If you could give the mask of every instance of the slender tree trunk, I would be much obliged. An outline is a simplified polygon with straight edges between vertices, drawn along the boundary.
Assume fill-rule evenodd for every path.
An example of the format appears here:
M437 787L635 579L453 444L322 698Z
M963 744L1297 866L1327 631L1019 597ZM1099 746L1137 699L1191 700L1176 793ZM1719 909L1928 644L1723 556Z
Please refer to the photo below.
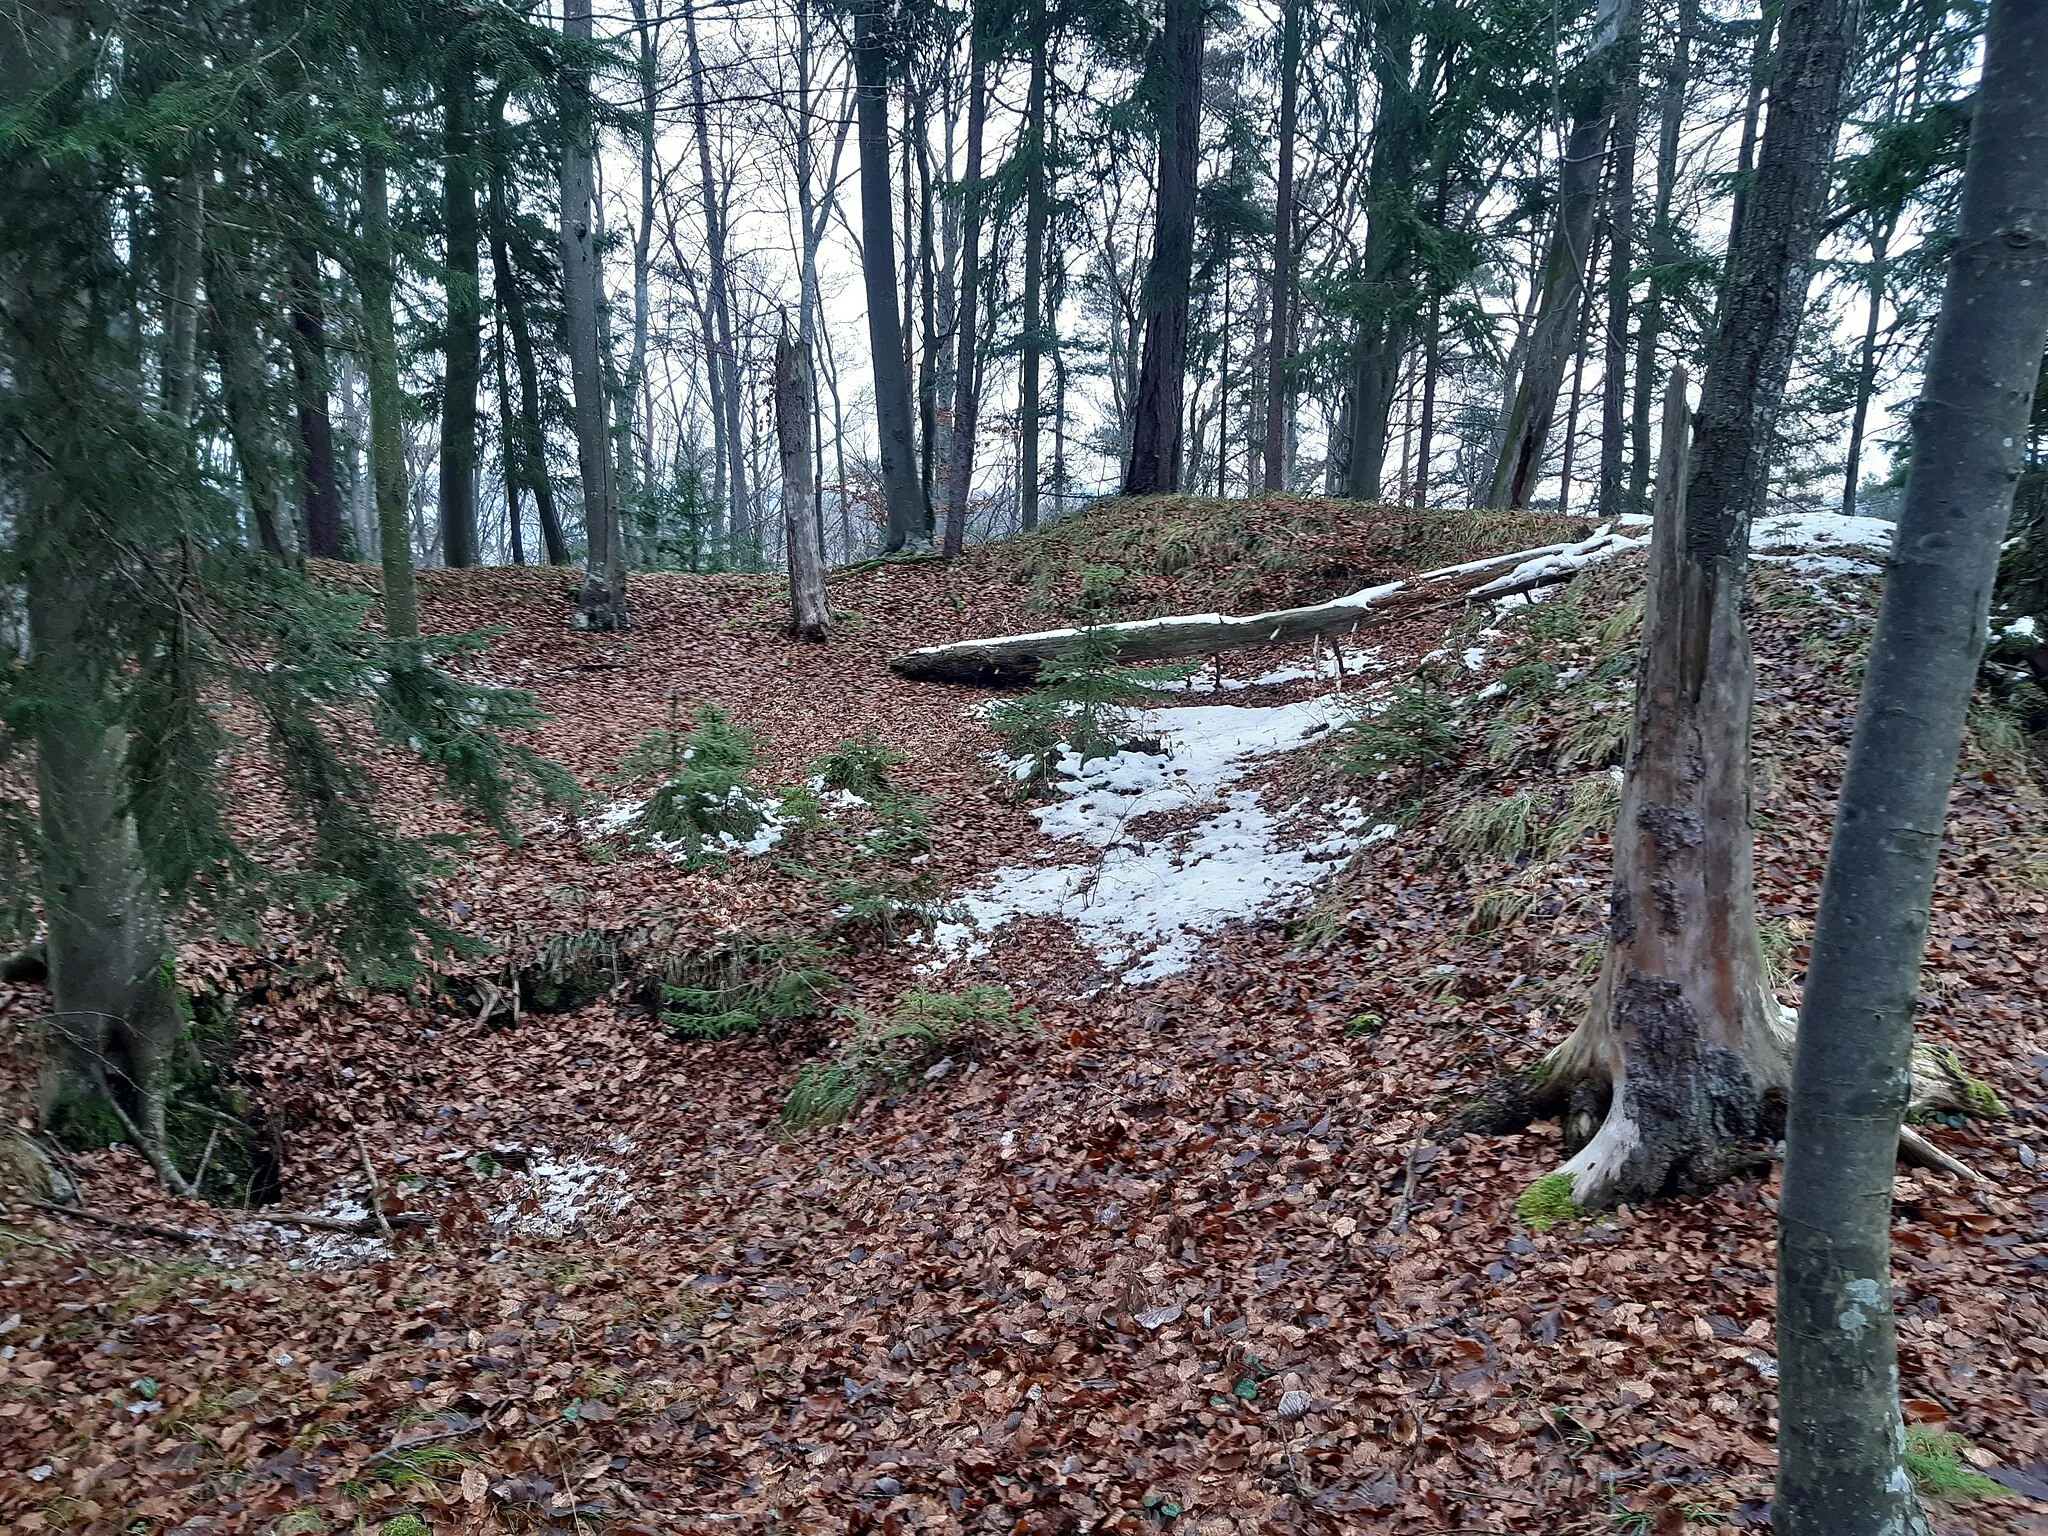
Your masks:
M1790 1036L1764 983L1754 904L1749 720L1755 675L1742 614L1750 524L1767 494L1768 454L1810 283L1842 109L1842 84L1856 36L1856 0L1787 0L1778 79L1747 218L1730 253L1686 468L1682 463L1683 401L1667 400L1666 484L1685 491L1660 495L1634 725L1616 839L1608 956L1579 1030L1539 1070L1545 1091L1556 1095L1583 1081L1611 1087L1611 1102L1596 1135L1564 1165L1576 1204L1588 1208L1710 1186L1726 1171L1726 1147L1758 1133L1764 1095L1782 1092L1790 1077Z
M1628 330L1634 254L1633 232L1639 100L1637 80L1641 50L1641 18L1633 14L1625 28L1618 66L1622 81L1613 124L1607 222L1608 254L1607 313L1602 375L1602 403L1597 516L1609 519L1634 508L1625 501L1624 463L1627 433Z
M920 499L923 512L922 534L928 539L934 531L934 487L936 468L938 387L937 358L941 344L936 303L935 249L936 235L928 138L929 132L928 113L921 92L913 119L917 129L909 152L914 154L917 172L919 241L917 269L918 273L921 346L918 356L917 383L918 388Z
M475 77L466 40L453 46L443 93L443 192L446 280L446 330L439 470L439 515L445 564L453 569L471 566L476 560L477 395L480 372L480 293L478 277L478 225L474 170L475 135L473 121Z
M295 241L289 248L292 335L291 339L299 451L299 493L306 552L313 558L342 559L346 554L342 537L342 507L336 472L329 392L324 303L319 286L317 261L313 249Z
M1274 264L1270 291L1269 362L1263 448L1264 490L1275 493L1286 489L1286 436L1291 413L1291 360L1294 235L1294 170L1302 30L1302 0L1283 0L1281 45L1279 54L1280 107L1275 209Z
M1780 1471L1773 1519L1784 1536L1838 1536L1925 1530L1904 1464L1889 1244L1893 1167L1910 1076L1915 998L1946 811L2048 329L2048 38L2048 9L2027 0L1993 0L1973 118L1954 257L1912 427L1911 469L1848 756L1806 982L1791 1095L1779 1235Z
M517 428L507 446L507 456L518 465L518 482L534 496L545 556L550 565L569 564L567 543L553 496L541 418L537 362L523 296L510 261L508 214L504 192L505 169L509 158L502 117L504 98L502 92L493 97L493 131L496 144L490 184L490 235L495 299L511 339L519 386Z
M1772 47L1784 8L1784 0L1764 0L1748 74L1748 91L1738 149L1737 166L1730 221L1729 250L1733 249L1749 207L1752 180L1756 171L1756 149L1766 95L1772 78L1774 61Z
M908 371L904 363L902 323L896 293L888 111L887 0L861 0L855 19L854 57L862 213L862 255L883 484L887 519L887 552L898 552L911 540L922 522L912 430Z
M782 507L790 588L792 634L806 640L824 640L829 632L829 613L822 555L813 500L814 468L811 459L811 423L814 388L809 348L791 339L785 327L776 351L774 395L781 466Z
M1586 355L1590 345L1595 289L1589 280L1582 299L1577 329L1577 344L1574 349L1570 393L1561 463L1558 513L1568 512L1578 438L1579 419L1583 395L1583 375ZM1589 253L1589 275L1597 267L1600 257L1596 235L1595 249Z
M1559 212L1542 272L1539 304L1519 385L1509 412L1507 430L1487 498L1490 506L1519 508L1526 506L1539 478L1558 399L1573 347L1573 324L1591 268L1590 256L1604 153L1620 78L1616 63L1630 18L1631 0L1600 0L1592 48L1582 66L1581 101L1565 144L1559 183Z
M606 429L606 390L600 340L602 277L593 218L595 140L589 78L583 74L569 83L564 105L560 228L566 321L586 534L586 576L576 617L577 627L602 630L626 629L630 624L619 522ZM564 33L572 40L588 41L592 32L591 0L565 0Z
M166 200L172 253L163 360L163 395L167 414L182 425L192 420L199 382L197 351L200 326L199 310L207 177L196 165L179 176Z
M1433 447L1435 413L1441 339L1440 296L1432 292L1427 319L1428 327L1420 417L1415 502L1418 509L1427 510Z
M1868 411L1876 381L1878 342L1886 285L1886 257L1890 232L1888 220L1872 228L1871 261L1867 283L1867 315L1859 353L1857 387L1845 464L1841 511L1847 516L1855 516L1859 496L1862 452L1867 428Z
M357 268L357 285L362 298L364 349L370 407L370 454L375 493L382 565L385 629L393 639L416 639L420 632L412 557L408 475L392 309L394 258L390 232L386 168L379 150L365 151L362 193L363 250Z
M970 70L962 225L961 275L955 316L956 344L954 412L950 463L947 476L949 499L943 548L949 559L962 554L972 489L979 386L977 359L980 241L984 190L981 184L983 143L988 94L982 2L971 5L969 34Z
M1178 490L1182 476L1182 412L1188 340L1200 119L1203 30L1202 0L1166 0L1158 86L1158 180L1154 250L1146 281L1146 322L1130 454L1122 490L1129 496Z
M1650 240L1651 271L1646 302L1637 333L1631 437L1632 455L1628 495L1630 507L1642 507L1647 496L1651 466L1650 436L1652 407L1664 317L1674 281L1670 268L1677 258L1676 231L1672 216L1681 135L1690 69L1690 49L1699 0L1678 0L1672 56L1667 62L1661 100L1654 211Z
M637 493L641 487L639 442L635 422L646 386L651 297L651 244L654 226L657 71L657 48L645 0L631 0L637 44L637 82L640 93L637 127L639 209L633 248L633 331L627 376L620 384L616 450L618 491L623 501L632 505L637 519L645 509ZM651 409L644 429L652 434Z
M526 565L524 545L520 437L508 376L505 309L502 300L495 306L494 343L495 381L499 412L499 433L502 481L504 485L508 536L512 561L515 566Z
M742 391L736 345L724 212L711 157L708 112L704 92L704 70L699 47L694 3L684 4L685 35L691 74L691 109L698 150L699 172L706 228L709 304L715 347L713 365L720 373L719 407L723 412L731 539L742 547L753 537L753 510L746 467L745 439L742 428Z
M1020 526L1026 533L1036 528L1040 520L1039 446L1041 422L1041 361L1043 353L1044 260L1049 214L1047 137L1048 55L1048 20L1044 0L1030 0L1028 25L1031 53L1021 152L1025 155L1026 199L1023 263L1023 333L1020 340L1019 493Z
M1368 231L1360 262L1365 304L1353 350L1348 443L1345 459L1344 494L1352 499L1375 500L1379 497L1393 398L1412 327L1415 188L1428 129L1425 97L1429 82L1417 78L1414 55L1420 12L1413 0L1377 0L1369 12L1378 98L1367 187Z
M267 418L261 342L257 333L255 309L244 292L232 258L219 239L208 241L204 261L207 300L206 327L221 379L223 402L247 499L260 544L267 554L282 563L290 558L278 525L277 510L284 502L276 461L273 425Z

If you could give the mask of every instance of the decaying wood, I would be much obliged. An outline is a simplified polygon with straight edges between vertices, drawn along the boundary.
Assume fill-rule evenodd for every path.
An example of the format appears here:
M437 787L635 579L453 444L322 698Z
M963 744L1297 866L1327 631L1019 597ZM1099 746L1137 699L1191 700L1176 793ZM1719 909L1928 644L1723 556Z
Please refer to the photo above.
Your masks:
M1644 545L1645 541L1604 528L1585 539L1490 557L1367 588L1323 603L1241 616L1198 614L1102 625L1093 632L1117 638L1119 660L1142 663L1357 632L1469 600L1500 598L1567 581L1578 571ZM891 659L891 670L908 679L990 687L1029 684L1042 665L1074 647L1082 631L1063 629L961 642L915 650Z

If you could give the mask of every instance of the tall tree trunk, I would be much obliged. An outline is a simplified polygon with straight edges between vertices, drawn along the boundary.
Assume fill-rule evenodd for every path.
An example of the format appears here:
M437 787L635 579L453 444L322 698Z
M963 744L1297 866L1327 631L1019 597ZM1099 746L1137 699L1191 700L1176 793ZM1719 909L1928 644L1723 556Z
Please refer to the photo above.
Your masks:
M363 250L357 265L357 285L363 302L363 337L370 406L370 451L381 555L386 633L394 639L417 639L420 629L411 551L410 500L392 308L394 256L390 231L386 167L379 149L365 150L362 183Z
M1727 1145L1757 1134L1763 1098L1788 1084L1790 1039L1764 981L1754 904L1749 721L1755 675L1742 613L1750 526L1767 493L1768 455L1806 302L1842 110L1842 84L1856 36L1857 0L1787 0L1777 82L1747 218L1730 252L1694 430L1683 494L1660 497L1629 760L1616 836L1608 954L1581 1027L1541 1068L1545 1091L1558 1094L1585 1080L1611 1087L1611 1104L1595 1136L1564 1165L1576 1204L1589 1208L1708 1186L1724 1174ZM1667 402L1665 461L1679 468L1683 403Z
M1915 1000L1945 815L1978 663L2048 326L2048 66L2048 8L2023 0L1993 0L1974 110L1955 252L1912 426L1911 469L1848 754L1804 994L1788 1121L1779 1240L1780 1467L1774 1523L1787 1536L1925 1530L1903 1461L1889 1243L1893 1167L1910 1076Z
M774 396L781 469L781 492L793 635L806 640L824 640L829 632L829 612L815 508L811 428L814 388L810 351L804 343L792 340L785 326L776 350Z
M207 241L204 262L207 301L206 324L210 345L220 371L223 403L250 510L262 549L280 563L290 559L276 516L283 501L272 425L265 407L265 379L254 305L243 290L233 259L219 238Z
M502 302L495 306L494 344L495 378L499 412L499 431L501 466L506 506L507 527L512 563L516 566L526 565L523 530L522 481L520 468L519 431L508 376L505 314Z
M452 47L443 90L443 193L446 281L446 330L439 469L439 516L445 565L465 569L476 562L477 396L480 372L479 238L474 169L475 135L473 122L475 78L467 42L459 39Z
M1624 463L1627 434L1628 329L1633 276L1635 179L1639 108L1638 81L1642 27L1640 15L1632 15L1625 27L1618 66L1622 83L1616 102L1610 159L1607 223L1608 249L1607 314L1602 373L1602 401L1597 516L1609 519L1634 508L1625 501Z
M1867 296L1866 322L1859 350L1857 385L1845 462L1841 512L1849 517L1855 515L1859 497L1862 453L1866 433L1869 407L1875 388L1882 309L1886 291L1886 260L1890 231L1890 220L1875 221L1871 236L1871 260L1866 284Z
M1123 488L1125 495L1153 494L1178 490L1182 476L1182 408L1188 341L1198 156L1204 16L1201 0L1166 0L1155 93L1159 148L1154 247L1145 287L1145 331L1130 452Z
M731 540L742 547L752 539L754 516L746 465L745 437L742 428L742 391L737 354L723 202L713 169L708 112L704 91L704 70L699 46L694 3L684 3L685 36L691 75L691 107L698 152L699 174L706 228L708 300L715 346L712 365L721 375L718 404L723 413Z
M1365 304L1353 350L1350 395L1350 434L1345 463L1344 495L1371 501L1379 496L1392 404L1412 325L1414 188L1426 136L1426 79L1419 80L1414 56L1420 9L1412 0L1377 0L1370 12L1377 100L1367 191L1368 229L1360 264Z
M517 462L519 483L534 496L546 560L552 565L569 564L567 543L553 496L541 416L537 363L523 295L513 270L509 249L509 214L504 186L510 156L503 123L504 94L501 88L492 98L493 159L489 189L489 226L495 298L511 338L519 386L517 431L506 453Z
M896 291L888 111L888 0L861 0L856 16L854 52L862 219L861 248L887 526L887 552L898 552L913 538L922 521L912 431L908 372L903 359L903 336Z
M1740 134L1730 220L1729 249L1733 249L1742 227L1750 201L1751 183L1756 170L1756 149L1766 95L1771 82L1774 66L1773 44L1784 8L1783 0L1764 0L1748 72L1748 90Z
M1667 62L1661 99L1654 210L1648 251L1651 267L1647 297L1637 333L1631 436L1632 455L1628 495L1630 507L1642 507L1647 496L1651 466L1650 432L1653 399L1658 369L1658 350L1674 278L1671 268L1678 254L1672 211L1690 67L1690 48L1700 0L1678 0L1672 55Z
M983 0L971 4L969 33L970 69L965 174L963 187L961 276L955 318L956 350L951 458L947 476L949 501L943 547L948 558L962 554L972 487L979 382L977 360L980 241L984 190L981 183L983 143L988 94L986 50L983 35Z
M618 512L607 435L605 373L600 345L602 276L593 219L595 138L589 76L572 78L564 95L560 226L565 312L586 536L586 574L576 618L577 627L598 630L622 630L630 625ZM591 0L565 0L564 33L571 40L588 42L592 34Z
M646 382L651 296L651 243L654 225L656 106L658 88L656 43L645 0L631 0L637 44L637 83L640 93L637 129L639 207L633 247L633 332L627 372L619 390L616 441L617 486L622 500L641 508L636 495L641 483L639 433L652 431L651 419L635 424Z
M293 370L299 451L299 495L306 551L312 558L341 559L346 555L342 535L342 507L336 471L329 392L324 303L320 290L316 255L310 247L295 241L289 248Z
M1269 303L1269 361L1263 447L1263 488L1271 493L1286 489L1286 439L1291 410L1291 359L1294 235L1294 170L1302 30L1302 0L1283 0L1281 45L1279 54L1280 102L1276 180L1274 254Z
M1519 385L1509 412L1508 427L1488 492L1488 506L1517 508L1526 506L1539 478L1563 380L1574 347L1573 324L1591 268L1590 257L1604 153L1620 80L1616 63L1630 18L1631 0L1600 0L1593 43L1580 69L1579 100L1565 144L1559 178L1558 216L1543 268L1538 308Z
M196 165L177 177L165 202L170 224L167 233L171 244L170 289L168 297L162 375L165 408L175 421L185 425L192 421L199 381L197 350L200 326L199 306L205 227L205 198L207 178Z
M1427 337L1420 418L1415 503L1418 509L1427 510L1433 447L1435 413L1441 342L1441 318L1440 295L1432 293L1427 318Z
M918 271L921 345L918 355L917 380L919 424L920 503L923 510L922 534L928 539L934 531L934 483L936 474L938 386L937 358L941 345L936 302L936 233L929 148L929 121L923 93L919 93L914 114L915 136L907 152L915 155L918 189L917 215L919 228Z
M1025 157L1026 199L1023 262L1023 330L1020 343L1019 468L1019 520L1022 531L1035 530L1040 520L1041 477L1040 472L1041 388L1044 318L1044 261L1049 215L1047 116L1049 81L1049 24L1045 0L1030 0L1027 25L1031 52L1021 152Z

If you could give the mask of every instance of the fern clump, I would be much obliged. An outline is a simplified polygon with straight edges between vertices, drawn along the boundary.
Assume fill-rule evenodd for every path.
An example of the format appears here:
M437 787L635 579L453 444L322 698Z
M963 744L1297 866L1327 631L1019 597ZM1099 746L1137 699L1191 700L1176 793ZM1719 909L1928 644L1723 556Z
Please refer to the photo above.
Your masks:
M796 1130L837 1123L851 1117L871 1094L907 1084L918 1076L937 1077L950 1056L979 1049L989 1038L1030 1028L1034 1017L1005 986L973 985L956 992L935 992L919 988L903 993L885 1017L856 1012L847 1014L849 1028L832 1060L808 1063L798 1074L780 1116L785 1129Z

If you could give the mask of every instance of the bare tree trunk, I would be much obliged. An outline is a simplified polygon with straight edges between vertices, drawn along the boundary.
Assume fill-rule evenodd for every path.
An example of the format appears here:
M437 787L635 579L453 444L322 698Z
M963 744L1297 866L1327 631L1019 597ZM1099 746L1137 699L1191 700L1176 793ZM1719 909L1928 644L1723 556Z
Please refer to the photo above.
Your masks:
M917 173L919 241L917 263L921 345L918 355L917 386L919 420L920 503L923 510L922 535L928 539L934 531L934 488L938 432L938 376L936 359L941 346L936 303L935 271L936 237L929 148L929 126L925 95L919 92L913 118L915 129L913 146Z
M984 190L981 183L983 142L988 95L982 3L971 5L969 34L970 72L962 227L961 277L955 314L956 344L954 412L950 463L947 478L949 499L943 549L949 559L962 554L972 489L979 386L977 357L980 242Z
M1993 0L1975 104L1954 257L1912 427L1911 469L1850 746L1808 969L1789 1113L1779 1236L1780 1467L1774 1523L1787 1536L1926 1530L1904 1464L1889 1244L1893 1165L1910 1079L1915 1001L1946 811L1981 648L2048 327L2048 127L2039 106L2048 95L2048 9L2027 0Z
M494 134L498 141L490 186L490 237L494 278L494 295L510 336L519 385L517 430L507 451L517 462L519 483L534 495L546 559L552 566L569 564L567 543L554 500L541 418L537 364L523 295L511 265L508 243L508 217L504 194L506 151L503 142L503 93L494 96Z
M1291 358L1294 238L1294 170L1302 31L1302 0L1283 0L1281 45L1279 56L1280 90L1279 140L1276 180L1274 262L1269 301L1269 363L1263 449L1263 488L1272 493L1286 490L1286 428L1291 415Z
M277 511L283 501L272 427L265 409L265 379L254 308L243 291L231 257L219 239L208 241L204 258L207 304L206 327L220 373L224 406L252 517L264 552L281 563L291 558L278 527Z
M806 344L791 339L785 326L776 351L774 395L781 466L781 488L790 588L792 634L806 640L824 640L829 632L829 608L813 498L814 470L811 458L811 423L814 388L810 352Z
M1672 217L1681 134L1690 70L1691 41L1698 10L1698 0L1678 0L1673 52L1667 62L1661 102L1654 211L1649 254L1652 268L1647 297L1637 335L1631 436L1632 456L1628 494L1630 507L1642 507L1648 494L1652 458L1650 436L1653 399L1658 373L1658 350L1673 279L1670 268L1677 258L1676 232Z
M198 386L199 301L205 228L206 177L196 165L179 176L165 202L171 219L172 263L165 327L163 384L165 409L181 425L192 421Z
M1031 57L1021 152L1026 155L1026 212L1023 260L1023 333L1020 340L1019 487L1020 527L1027 533L1040 523L1039 443L1041 420L1041 362L1043 350L1044 249L1048 224L1047 105L1048 83L1048 22L1044 0L1031 0L1028 21Z
M495 378L498 401L501 469L506 507L507 527L512 564L524 567L526 560L524 545L520 437L508 376L505 307L501 302L495 307L494 344Z
M1607 315L1602 377L1602 402L1597 516L1610 519L1633 508L1625 504L1624 457L1627 433L1628 329L1634 258L1633 230L1639 105L1638 82L1642 27L1640 16L1633 14L1625 26L1618 67L1622 81L1613 122L1607 220L1608 252Z
M1591 268L1590 255L1604 154L1619 78L1614 64L1630 17L1631 0L1600 0L1593 43L1582 69L1581 99L1565 144L1559 180L1559 212L1543 268L1539 304L1520 381L1509 412L1507 429L1488 493L1488 506L1517 508L1526 506L1538 480L1573 342L1573 323Z
M1729 246L1732 250L1741 230L1749 204L1751 184L1756 168L1756 150L1766 94L1772 77L1774 57L1772 45L1784 8L1784 0L1764 0L1748 74L1748 91L1739 143L1730 221Z
M1876 221L1871 236L1871 262L1866 283L1867 295L1866 323L1860 345L1856 394L1844 470L1842 514L1855 515L1859 495L1862 452L1867 428L1868 412L1876 381L1878 340L1880 332L1882 308L1886 291L1886 259L1890 230L1890 220Z
M861 0L855 19L854 50L862 220L861 242L882 476L887 518L887 552L898 552L912 539L921 523L907 371L903 358L903 333L896 292L888 110L887 0Z
M1440 295L1432 293L1427 318L1428 333L1425 356L1415 489L1415 506L1427 510L1433 447L1435 412L1441 341L1441 318Z
M306 552L313 558L343 559L341 499L337 480L330 406L325 314L314 251L296 241L289 248L292 334L291 338L299 451L299 493Z
M358 261L356 279L362 299L365 361L370 403L370 454L375 491L383 580L385 632L394 639L416 639L420 632L412 557L408 475L392 309L394 258L390 232L386 167L379 149L365 150L362 183L363 251Z
M1154 250L1146 281L1146 321L1130 453L1122 490L1129 496L1178 490L1182 477L1182 409L1188 339L1199 136L1204 16L1200 0L1166 0L1158 86L1158 174Z
M708 301L716 349L711 366L720 372L719 406L724 418L731 539L743 546L753 535L753 512L746 470L745 440L742 429L742 391L735 339L732 298L724 216L710 151L710 131L704 91L704 76L693 3L684 4L685 34L691 73L691 101L706 229Z
M1564 1165L1574 1203L1589 1208L1708 1186L1725 1174L1727 1145L1758 1134L1764 1099L1788 1084L1790 1037L1764 984L1754 908L1749 718L1755 675L1742 614L1750 524L1767 491L1768 453L1809 288L1842 108L1842 83L1856 35L1856 0L1787 0L1778 80L1749 212L1730 254L1687 466L1678 386L1666 406L1666 440L1632 742L1617 831L1609 950L1583 1024L1540 1070L1550 1093L1584 1080L1612 1086L1612 1100L1596 1135Z
M472 115L475 81L467 41L458 41L453 47L442 94L444 123L443 191L446 280L446 330L439 470L439 515L445 564L453 569L472 566L476 559L477 524L474 487L477 464L477 394L480 372L480 307L477 212L473 162L475 139Z
M593 216L595 142L588 74L573 79L564 95L560 226L566 319L586 535L586 574L576 618L578 628L622 630L630 624L619 522L606 429L605 378L600 346L601 273ZM589 41L592 29L591 0L565 0L564 33L573 40Z
M615 425L618 494L633 505L637 519L644 508L636 493L641 489L640 453L636 420L646 386L650 317L651 244L655 218L655 154L658 51L645 0L631 0L637 47L637 83L639 91L637 160L639 207L633 245L633 331L627 374L618 391L618 419ZM651 436L653 423L650 418L644 426Z

